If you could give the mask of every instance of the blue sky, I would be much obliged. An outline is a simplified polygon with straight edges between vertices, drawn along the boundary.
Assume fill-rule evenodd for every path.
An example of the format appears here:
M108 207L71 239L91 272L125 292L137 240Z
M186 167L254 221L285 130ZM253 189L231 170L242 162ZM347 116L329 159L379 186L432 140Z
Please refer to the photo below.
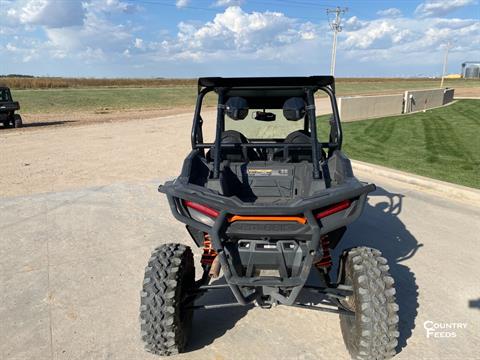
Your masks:
M369 0L346 1L284 0L152 0L138 1L116 0L0 0L0 74L15 73L56 76L115 77L186 77L209 76L260 76L325 74L329 72L332 37L325 8L337 6L348 7L348 12L343 15L342 30L339 36L336 76L435 76L441 73L445 44L451 42L448 73L459 73L461 61L480 60L480 0L415 0L391 1Z

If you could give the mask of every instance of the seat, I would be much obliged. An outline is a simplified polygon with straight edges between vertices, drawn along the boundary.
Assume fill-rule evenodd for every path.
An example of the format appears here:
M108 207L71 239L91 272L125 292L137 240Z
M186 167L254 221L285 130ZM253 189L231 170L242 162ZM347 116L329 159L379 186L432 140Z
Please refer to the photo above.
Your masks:
M307 148L299 147L297 148L293 147L289 147L288 153L289 155L288 162L298 162L305 161L312 162L312 153L311 148ZM310 134L304 130L297 130L289 134L288 134L284 141L285 144L306 144L304 143L311 144L311 139ZM283 149L275 152L273 159L275 161L279 161L284 160L284 154Z
M240 146L239 147L229 148L223 148L221 152L221 160L227 160L232 162L236 162L253 161L258 160L258 155L253 148L247 148L246 151ZM248 139L244 135L238 131L234 130L227 130L222 133L222 144L244 144L248 143ZM212 161L213 158L210 150L206 154L207 160Z

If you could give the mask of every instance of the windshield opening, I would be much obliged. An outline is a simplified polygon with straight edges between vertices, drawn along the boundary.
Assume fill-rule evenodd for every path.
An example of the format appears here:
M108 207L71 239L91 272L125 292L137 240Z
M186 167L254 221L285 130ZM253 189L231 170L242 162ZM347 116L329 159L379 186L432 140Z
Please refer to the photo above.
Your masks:
M289 121L284 117L282 109L249 109L248 114L243 120L233 120L227 116L225 116L225 130L235 130L240 132L249 139L282 139L294 131L304 129L304 118L300 119L297 121ZM271 121L261 121L255 119L257 112L267 112L275 115L275 120Z
M224 131L233 130L239 132L246 137L248 141L267 142L282 142L290 134L300 131L304 132L306 123L308 123L308 115L302 117L297 120L287 120L283 111L284 106L286 101L294 95L298 97L303 97L301 93L282 92L279 96L265 96L265 92L260 92L257 97L253 90L245 91L236 90L232 95L243 97L247 100L246 117L234 115L238 120L234 120L228 116L228 112L225 112ZM318 93L315 102L316 109L317 135L317 141L320 143L327 143L332 142L330 138L331 132L336 133L336 127L331 128L335 123L333 117L332 101L330 96L324 97L318 97ZM218 101L218 93L211 91L205 95L202 102L201 117L203 121L202 131L203 135L202 143L213 143L215 140L215 131L217 120L217 110L214 106ZM268 116L255 118L258 112L268 114ZM319 89L319 93L328 92L323 89ZM239 110L246 110L237 104ZM308 129L306 133L308 135L311 129ZM274 115L274 121L271 115Z

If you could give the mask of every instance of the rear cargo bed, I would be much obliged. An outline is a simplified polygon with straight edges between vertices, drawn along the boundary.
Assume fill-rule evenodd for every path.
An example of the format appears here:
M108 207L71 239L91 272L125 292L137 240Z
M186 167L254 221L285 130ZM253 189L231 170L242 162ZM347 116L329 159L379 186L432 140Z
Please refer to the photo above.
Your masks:
M236 196L243 201L248 202L277 203L287 201L293 198L310 194L312 182L315 181L317 190L324 189L325 185L323 179L315 180L311 177L312 168L312 164L307 162L294 164L288 163L282 164L270 162L253 161L248 163L230 163L228 167L224 169L224 175L222 181L225 191L224 195L231 196Z

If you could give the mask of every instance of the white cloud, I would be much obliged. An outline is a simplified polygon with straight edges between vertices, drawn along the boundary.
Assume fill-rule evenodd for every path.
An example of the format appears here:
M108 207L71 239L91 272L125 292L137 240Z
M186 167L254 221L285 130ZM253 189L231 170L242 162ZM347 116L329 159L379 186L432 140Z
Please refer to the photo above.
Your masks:
M326 23L321 26L291 18L280 12L246 12L239 7L229 7L206 23L190 22L181 22L176 36L167 36L159 43L145 42L142 54L158 61L179 61L192 64L197 63L208 64L214 58L216 62L237 63L256 61L260 62L273 61L277 67L295 63L302 70L306 64L316 64L328 62L330 54L331 34ZM400 68L419 66L423 67L430 62L437 63L441 57L436 55L447 40L461 37L452 51L452 56L461 52L474 54L479 45L471 40L480 30L480 23L473 20L426 18L384 17L372 20L366 20L353 16L345 21L339 40L339 61L349 58L348 62L376 64L385 59Z
M86 51L91 54L98 54L98 50L111 53L122 52L128 44L132 43L132 35L129 28L122 25L117 25L112 23L93 13L88 13L83 26L79 27L59 28L52 28L46 29L46 33L52 47L73 53L77 52Z
M27 63L39 58L40 54L39 53L39 49L38 45L35 41L23 40L18 41L18 39L13 39L16 40L15 44L8 42L4 47L4 51L8 52L11 57L15 58L24 63Z
M212 6L221 7L238 6L244 3L244 0L216 0Z
M246 13L240 7L234 6L228 8L222 13L217 14L213 20L202 25L186 22L182 22L178 25L179 31L176 38L171 40L168 44L169 49L178 52L187 57L197 58L199 53L208 53L226 50L235 50L241 52L255 52L263 48L278 47L304 39L315 38L314 25L301 24L279 12L258 12Z
M99 62L103 62L107 60L107 56L103 50L104 49L98 48L93 48L87 47L85 50L80 53L79 54L79 59L85 61L87 64Z
M356 16L352 16L345 21L344 26L345 29L348 30L352 31L353 30L357 30L363 27L368 23L366 22L361 20Z
M397 8L389 8L387 9L381 10L377 12L377 15L384 17L391 17L395 18L396 17L400 17L402 14L401 10L400 10Z
M346 32L346 38L343 45L348 48L357 48L361 49L374 48L384 48L388 47L392 44L394 35L397 35L397 42L398 40L398 30L393 23L386 20L371 22L358 30Z
M453 11L468 5L474 4L476 0L427 0L416 7L415 14L421 17L433 17L438 16L445 15Z
M397 66L425 65L431 63L438 63L442 57L437 54L448 40L456 39L451 53L463 58L467 54L474 56L479 53L480 43L480 22L469 19L450 19L428 18L417 19L397 18L395 19L378 19L367 21L355 20L357 28L353 29L346 27L344 32L340 33L339 43L340 53L345 52L352 59L377 63L382 60L392 61Z
M176 0L176 7L178 8L182 8L188 6L189 2L189 0Z
M11 6L7 11L14 16L20 24L14 25L16 34L23 32L23 39L34 39L33 33L39 27L44 30L45 40L30 43L31 52L16 50L10 47L7 50L23 61L28 61L41 52L43 58L63 59L70 58L81 59L88 62L103 61L107 60L107 53L111 56L120 55L130 46L139 49L143 46L142 39L135 37L132 25L117 24L107 19L111 13L130 13L136 10L136 6L124 1L114 0L83 0L86 2L71 0L66 1L50 0L29 0L6 4ZM10 34L2 29L1 33Z
M41 25L50 28L57 28L82 25L85 18L85 9L81 0L64 1L54 0L31 0L24 3L17 9L14 8L9 10L12 15L18 16L19 20L24 24L35 25Z
M127 2L119 0L85 0L89 2L84 2L84 6L93 11L98 12L102 11L103 12L113 13L116 12L131 13L135 12L140 8L132 2Z

